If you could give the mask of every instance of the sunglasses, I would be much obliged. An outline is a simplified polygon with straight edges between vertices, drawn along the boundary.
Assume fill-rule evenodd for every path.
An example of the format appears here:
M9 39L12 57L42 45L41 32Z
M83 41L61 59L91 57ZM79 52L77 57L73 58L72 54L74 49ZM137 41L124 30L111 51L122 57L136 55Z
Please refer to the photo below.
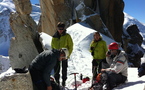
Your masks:
M59 28L58 30L65 30L63 28Z

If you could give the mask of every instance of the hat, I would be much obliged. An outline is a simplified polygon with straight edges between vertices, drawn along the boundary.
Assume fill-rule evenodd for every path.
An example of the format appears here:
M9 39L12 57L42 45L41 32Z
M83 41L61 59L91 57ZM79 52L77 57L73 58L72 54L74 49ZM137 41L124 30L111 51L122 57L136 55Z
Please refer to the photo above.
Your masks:
M66 25L62 22L58 22L57 27L61 27L64 28L65 26Z
M69 54L69 52L67 48L62 48L61 50L65 53L65 57L68 58Z
M111 50L114 49L116 50L119 49L119 45L115 42L114 42L110 44L108 48Z

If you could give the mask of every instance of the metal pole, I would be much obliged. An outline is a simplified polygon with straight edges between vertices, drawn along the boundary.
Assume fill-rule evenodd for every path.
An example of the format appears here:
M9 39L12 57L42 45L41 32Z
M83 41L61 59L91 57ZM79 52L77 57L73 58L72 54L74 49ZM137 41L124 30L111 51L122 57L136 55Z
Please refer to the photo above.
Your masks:
M77 86L76 79L76 74L80 74L78 73L71 73L70 75L74 74L75 84L75 90L77 90Z
M76 80L76 73L74 73L75 82L75 90L77 90L77 86L76 85L77 85Z

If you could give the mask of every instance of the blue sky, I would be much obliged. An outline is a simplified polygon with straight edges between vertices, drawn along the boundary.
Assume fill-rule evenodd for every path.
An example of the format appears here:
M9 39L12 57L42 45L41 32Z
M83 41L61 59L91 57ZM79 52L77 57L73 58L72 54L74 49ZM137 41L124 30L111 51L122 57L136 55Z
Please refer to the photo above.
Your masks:
M131 16L135 18L139 21L145 24L145 0L123 0L125 3L124 12L125 12ZM30 0L32 4L36 4L39 3L39 0Z
M124 12L125 12L131 16L135 18L139 21L145 24L145 0L123 0L125 3Z

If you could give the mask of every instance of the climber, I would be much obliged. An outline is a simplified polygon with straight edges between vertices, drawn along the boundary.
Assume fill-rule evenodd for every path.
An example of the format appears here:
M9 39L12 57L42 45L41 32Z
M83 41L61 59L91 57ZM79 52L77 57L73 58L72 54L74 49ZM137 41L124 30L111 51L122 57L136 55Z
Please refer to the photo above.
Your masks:
M65 58L67 58L69 54L67 49L65 48L63 48L59 50L54 49L50 50L46 50L41 53L38 55L36 57L31 63L29 67L29 69L31 76L34 86L35 86L39 89L37 90L52 90L51 84L50 81L50 77L49 79L52 70L56 64L57 60L62 61L67 59Z

